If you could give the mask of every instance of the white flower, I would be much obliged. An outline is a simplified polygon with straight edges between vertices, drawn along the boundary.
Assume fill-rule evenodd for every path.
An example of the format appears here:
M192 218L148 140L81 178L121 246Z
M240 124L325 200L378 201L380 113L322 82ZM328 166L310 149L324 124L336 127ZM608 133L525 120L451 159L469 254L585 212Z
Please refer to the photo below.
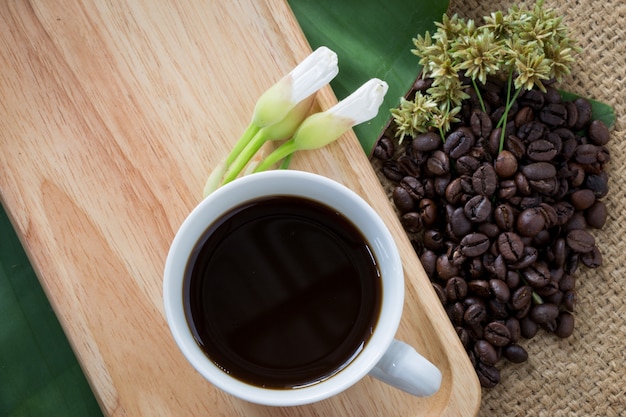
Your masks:
M260 128L268 126L281 121L294 106L326 85L338 74L338 61L336 53L326 47L321 46L306 58L284 77L262 94L255 106L252 123Z

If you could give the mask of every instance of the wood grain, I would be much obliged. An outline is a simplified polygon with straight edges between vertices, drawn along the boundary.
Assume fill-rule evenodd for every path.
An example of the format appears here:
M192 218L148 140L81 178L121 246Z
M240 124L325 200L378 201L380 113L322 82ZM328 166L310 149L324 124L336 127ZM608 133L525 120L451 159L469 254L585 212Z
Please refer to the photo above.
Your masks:
M107 416L176 416L209 415L238 416L397 415L406 416L431 415L468 416L476 414L481 394L477 379L361 147L352 132L327 148L297 155L291 167L323 174L349 186L367 199L383 217L397 238L406 271L407 299L398 337L410 343L442 369L444 379L441 391L427 399L412 398L368 377L339 396L312 405L292 408L269 408L246 403L217 391L191 368L177 349L167 327L162 306L162 268L172 237L187 213L199 202L204 181L212 166L223 157L246 126L257 97L311 51L287 4L283 0L179 1L128 0L115 2L47 0L30 1L8 0L0 3L0 114L0 193L4 204L103 409ZM317 108L327 108L337 100L328 87L319 94Z

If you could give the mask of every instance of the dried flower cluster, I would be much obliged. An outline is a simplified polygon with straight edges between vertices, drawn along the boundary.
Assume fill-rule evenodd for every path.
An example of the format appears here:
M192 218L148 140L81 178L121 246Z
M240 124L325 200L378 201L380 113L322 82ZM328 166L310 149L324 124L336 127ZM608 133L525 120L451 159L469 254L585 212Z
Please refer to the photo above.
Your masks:
M444 15L434 34L427 33L414 39L415 49L411 51L419 57L423 77L432 79L432 85L425 94L418 92L414 100L401 99L400 108L393 109L392 114L397 127L396 135L401 142L405 136L412 136L434 129L438 130L443 140L451 125L459 121L456 117L460 111L462 101L470 97L465 90L473 86L482 103L477 83L486 84L487 77L494 76L509 80L509 92L514 89L506 100L510 107L522 90L529 90L535 87L545 92L544 82L550 80L561 81L564 76L569 74L574 52L579 51L568 34L568 30L554 10L544 8L544 0L539 0L531 11L513 7L505 14L499 11L484 17L484 24L477 27L473 19L465 20L455 15L451 17ZM464 85L468 79L472 86Z

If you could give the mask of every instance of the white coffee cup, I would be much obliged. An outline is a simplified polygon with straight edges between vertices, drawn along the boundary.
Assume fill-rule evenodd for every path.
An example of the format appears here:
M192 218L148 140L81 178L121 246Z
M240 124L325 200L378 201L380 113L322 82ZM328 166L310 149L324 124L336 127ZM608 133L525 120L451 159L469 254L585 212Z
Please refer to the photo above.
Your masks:
M173 240L164 269L163 295L166 317L175 341L186 358L196 370L215 386L237 397L255 403L276 406L300 405L322 400L346 390L368 374L393 386L416 396L428 396L434 394L440 387L442 376L440 371L430 362L405 343L394 339L401 318L404 301L404 278L400 256L391 234L379 215L357 194L340 183L319 175L295 170L276 170L248 175L229 183L213 192L190 213L181 226ZM209 225L225 213L246 201L273 195L297 196L318 201L339 211L361 231L374 253L382 280L382 301L377 323L370 338L362 349L349 364L328 379L303 387L288 389L271 389L252 385L234 378L213 363L198 345L186 320L183 292L185 271L194 247Z

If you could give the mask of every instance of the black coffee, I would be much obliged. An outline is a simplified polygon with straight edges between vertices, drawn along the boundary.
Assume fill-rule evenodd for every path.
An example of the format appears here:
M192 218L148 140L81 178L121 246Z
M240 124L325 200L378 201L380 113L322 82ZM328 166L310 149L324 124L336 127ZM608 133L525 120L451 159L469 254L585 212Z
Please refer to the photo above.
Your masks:
M198 344L215 364L234 377L253 385L274 388L295 388L324 380L340 370L361 350L371 334L379 313L382 293L381 280L374 256L361 232L345 217L326 206L307 199L287 196L277 196L248 202L227 213L208 228L199 242L187 269L184 294L187 318Z

